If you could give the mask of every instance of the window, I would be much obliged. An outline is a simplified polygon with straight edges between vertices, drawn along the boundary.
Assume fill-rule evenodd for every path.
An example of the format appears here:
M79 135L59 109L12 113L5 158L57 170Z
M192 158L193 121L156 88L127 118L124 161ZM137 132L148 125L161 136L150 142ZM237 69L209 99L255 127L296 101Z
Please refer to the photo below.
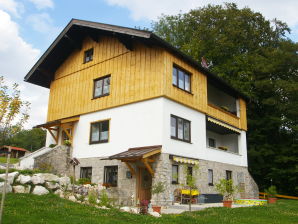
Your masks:
M192 91L191 90L191 78L190 73L187 72L181 69L176 66L173 66L172 83L175 86L188 92Z
M212 169L208 169L208 184L209 186L213 186L213 170Z
M172 184L178 184L179 183L178 180L178 176L179 170L178 172L179 166L177 165L172 165Z
M226 170L226 180L228 180L232 179L232 171Z
M210 147L216 148L216 140L212 138L210 138L208 140L209 144L209 148Z
M193 167L187 167L187 175L188 175L187 179L187 183L188 185L191 181L192 183L193 177L192 179L193 175Z
M190 142L191 140L191 132L190 121L187 120L176 116L175 115L171 115L171 138L184 141L186 142Z
M118 176L118 166L105 166L104 169L104 184L107 186L113 186L113 187L117 186Z
M81 167L80 170L80 178L86 178L90 180L91 182L92 174L92 167Z
M93 60L93 48L90 49L85 51L84 54L84 63L85 63L89 62Z
M94 80L94 87L93 98L96 98L109 95L110 91L110 75L103 77Z
M109 138L109 120L105 120L103 121L102 121L91 123L91 129L90 140L90 144L100 143L104 143L108 142Z

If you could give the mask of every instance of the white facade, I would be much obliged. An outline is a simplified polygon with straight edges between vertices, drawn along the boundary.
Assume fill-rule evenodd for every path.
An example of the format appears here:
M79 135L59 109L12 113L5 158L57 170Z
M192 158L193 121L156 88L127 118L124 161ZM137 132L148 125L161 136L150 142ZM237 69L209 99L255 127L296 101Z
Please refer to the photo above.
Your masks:
M220 150L207 147L206 142L206 115L165 98L159 98L131 104L114 108L87 114L81 115L79 120L74 127L73 146L73 157L80 158L105 157L125 151L129 148L156 145L162 145L162 152L181 156L218 162L241 166L247 166L246 132L242 131L238 138L238 145L239 153L231 153ZM171 114L191 121L191 143L171 139L171 131L170 122ZM110 119L109 143L89 144L90 132L90 123L92 122ZM47 146L53 141L48 133Z

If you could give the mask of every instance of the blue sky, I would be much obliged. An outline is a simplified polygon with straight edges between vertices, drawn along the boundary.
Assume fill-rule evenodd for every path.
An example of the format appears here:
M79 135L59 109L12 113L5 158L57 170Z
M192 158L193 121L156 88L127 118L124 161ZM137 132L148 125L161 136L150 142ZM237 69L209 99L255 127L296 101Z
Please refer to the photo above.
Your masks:
M72 18L82 19L87 20L130 27L145 27L150 29L152 21L156 20L161 14L172 15L209 4L222 4L228 0L117 0L0 0L0 75L3 75L9 84L16 82L20 84L23 98L31 102L31 116L30 120L26 126L28 128L46 121L47 107L49 90L44 88L23 82L23 78L42 54L49 46L56 37ZM294 41L298 42L298 0L235 0L239 8L247 6L256 11L260 12L268 19L277 18L287 23L292 30L292 34L288 36Z

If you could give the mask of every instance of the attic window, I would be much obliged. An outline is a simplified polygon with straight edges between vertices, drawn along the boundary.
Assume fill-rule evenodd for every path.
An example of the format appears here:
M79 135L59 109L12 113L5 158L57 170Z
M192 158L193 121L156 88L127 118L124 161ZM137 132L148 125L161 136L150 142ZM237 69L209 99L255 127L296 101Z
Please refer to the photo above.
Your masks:
M85 51L84 54L84 63L85 63L89 62L93 60L93 50L94 52L93 48L90 49Z

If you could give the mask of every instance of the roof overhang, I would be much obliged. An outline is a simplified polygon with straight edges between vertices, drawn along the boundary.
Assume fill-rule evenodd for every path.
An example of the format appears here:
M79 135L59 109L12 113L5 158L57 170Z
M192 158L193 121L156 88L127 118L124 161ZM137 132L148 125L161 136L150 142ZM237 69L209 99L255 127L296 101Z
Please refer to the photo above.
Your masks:
M31 69L25 77L24 81L41 86L46 88L50 88L50 84L54 79L54 74L57 69L75 49L81 49L83 39L87 36L91 37L95 41L99 41L101 36L113 36L118 38L120 42L124 44L128 49L132 50L132 43L137 40L151 46L156 45L166 49L190 64L201 72L207 76L208 80L218 83L230 93L236 97L241 97L247 100L249 98L231 86L222 79L201 66L199 63L153 33L148 31L135 29L100 23L74 19L72 19L50 46Z

